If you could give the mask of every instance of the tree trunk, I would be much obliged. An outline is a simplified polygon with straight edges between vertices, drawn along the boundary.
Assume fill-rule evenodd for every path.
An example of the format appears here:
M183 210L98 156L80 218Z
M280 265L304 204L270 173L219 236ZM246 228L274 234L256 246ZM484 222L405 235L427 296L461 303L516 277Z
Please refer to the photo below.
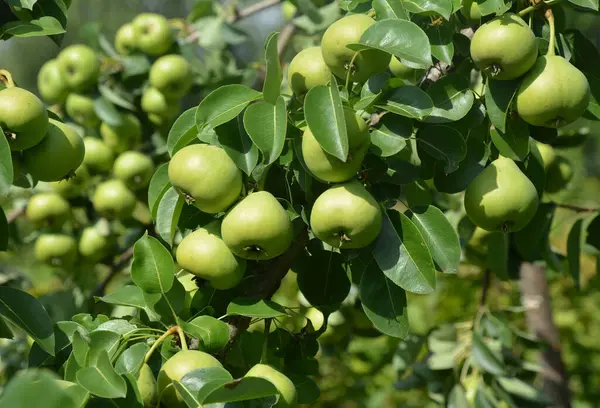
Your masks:
M520 268L520 284L522 296L522 303L526 310L527 325L531 333L546 344L546 348L541 351L540 358L540 363L543 369L540 374L543 380L543 391L553 402L550 406L554 408L571 408L571 396L568 386L568 379L565 367L562 361L559 333L552 319L551 301L544 269L530 263L524 262Z

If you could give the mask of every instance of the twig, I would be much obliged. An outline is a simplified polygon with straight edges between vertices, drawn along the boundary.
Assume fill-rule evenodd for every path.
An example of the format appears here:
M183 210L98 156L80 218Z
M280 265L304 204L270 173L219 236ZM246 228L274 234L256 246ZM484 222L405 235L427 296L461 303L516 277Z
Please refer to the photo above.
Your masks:
M23 215L26 211L26 206L24 206L14 211L7 215L7 220L8 224L11 224L16 221L16 219Z
M283 28L280 34L278 41L278 53L281 59L282 54L286 49L294 33L295 33L296 27L293 23L290 22Z
M571 210L577 212L600 212L600 208L596 208L580 207L575 205L565 204L554 203L557 207Z
M15 85L15 84L11 74L8 70L2 69L0 69L0 82L2 82L7 88L16 86Z
M104 279L92 292L90 296L91 298L103 296L106 288L110 282L119 272L125 265L127 265L133 256L133 247L130 247L120 255L118 259L111 265L111 271Z
M235 17L235 21L245 18L251 15L281 3L281 0L263 0L259 2L240 10L236 8Z

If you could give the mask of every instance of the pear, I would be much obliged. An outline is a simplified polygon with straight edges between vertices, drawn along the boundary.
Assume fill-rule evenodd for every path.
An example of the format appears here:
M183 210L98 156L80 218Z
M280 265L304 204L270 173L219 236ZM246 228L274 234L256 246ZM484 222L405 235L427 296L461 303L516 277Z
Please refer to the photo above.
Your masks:
M137 383L140 394L143 404L143 408L154 408L158 399L157 390L157 384L156 379L149 365L144 363L142 366L138 375Z
M563 58L559 56L545 56L538 58L532 69L524 78L518 90L516 98L516 109L521 118L531 125L549 127L561 127L578 119L586 110L590 101L590 89L588 81L584 74Z
M572 179L574 175L574 170L569 160L561 156L557 156L550 166L548 167L547 172L545 191L549 193L556 193L565 188Z
M277 408L291 408L296 406L297 400L297 391L293 382L285 375L270 365L262 364L256 364L248 371L244 377L253 377L265 379L273 384L280 394L279 401L272 407Z
M379 205L361 183L356 180L330 188L317 198L312 208L310 222L312 231L316 237L334 247L344 249L365 247L376 239L382 227L382 215Z
M556 158L556 155L552 146L544 143L536 142L536 145L540 154L542 158L544 169L547 173L548 169L552 164Z
M224 242L234 254L242 258L256 260L264 260L273 258L280 255L288 249L293 239L293 228L286 211L271 193L264 191L259 191L249 195L236 205L224 218L221 228L221 234Z
M539 200L536 189L532 182L523 174L513 160L500 156L481 172L471 183L466 190L464 200L465 209L468 216L474 224L485 230L490 231L512 232L520 230L529 223L537 211Z

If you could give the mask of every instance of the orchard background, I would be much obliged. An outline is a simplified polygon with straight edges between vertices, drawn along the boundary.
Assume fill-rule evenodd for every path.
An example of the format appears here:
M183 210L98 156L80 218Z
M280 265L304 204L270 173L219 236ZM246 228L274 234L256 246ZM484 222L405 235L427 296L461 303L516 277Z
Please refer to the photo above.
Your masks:
M535 2L434 0L156 1L0 0L0 129L0 235L0 407L223 407L309 406L314 407L595 407L600 396L600 299L598 271L600 248L600 105L600 23L597 0ZM51 127L71 136L75 147L52 154L48 148L11 149L10 104L2 104L4 87L29 90L44 100ZM533 98L518 100L535 60L564 57L572 65L565 71L557 70ZM519 13L524 22L506 44L498 34L483 34L493 18L512 18ZM331 45L346 34L326 30L349 15L361 15L348 26L361 28L349 47ZM196 155L212 165L172 170L176 153L217 145ZM484 205L474 185L501 190ZM558 115L531 114L526 110L559 104ZM507 79L500 75L514 57L518 73ZM493 63L482 62L484 53L496 53ZM342 204L351 195L361 207ZM589 94L575 94L582 84L589 86ZM302 81L310 66L313 81ZM159 31L144 44L140 37ZM334 68L336 52L345 55ZM77 69L87 80L77 84ZM64 167L56 181L50 175ZM259 219L244 216L243 207ZM510 175L502 181L500 167Z

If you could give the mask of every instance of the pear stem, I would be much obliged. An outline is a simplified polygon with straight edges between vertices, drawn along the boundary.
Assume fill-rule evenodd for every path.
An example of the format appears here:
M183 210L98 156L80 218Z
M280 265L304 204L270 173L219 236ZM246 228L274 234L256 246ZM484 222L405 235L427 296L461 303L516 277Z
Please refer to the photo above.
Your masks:
M181 348L183 351L187 351L188 349L187 341L186 340L185 335L182 328L180 326L176 326L177 332L179 336L181 344Z
M548 8L545 12L545 17L547 20L549 24L550 31L549 38L549 47L546 56L554 56L555 54L555 39L556 35L555 30L555 22L553 13L551 8Z
M0 82L2 82L7 88L14 87L15 85L14 81L11 74L8 70L0 69Z
M517 14L522 17L534 11L538 8L539 2L538 4L531 6L528 7L522 10Z
M144 363L147 363L151 357L153 353L164 340L178 331L179 327L178 326L174 326L172 327L171 327L162 335L154 342L149 350L145 355L144 359Z
M355 60L359 54L360 52L361 51L356 51L351 60L347 69L346 79L345 86L348 91L349 93L350 91L349 87L350 83L350 76L353 70Z

